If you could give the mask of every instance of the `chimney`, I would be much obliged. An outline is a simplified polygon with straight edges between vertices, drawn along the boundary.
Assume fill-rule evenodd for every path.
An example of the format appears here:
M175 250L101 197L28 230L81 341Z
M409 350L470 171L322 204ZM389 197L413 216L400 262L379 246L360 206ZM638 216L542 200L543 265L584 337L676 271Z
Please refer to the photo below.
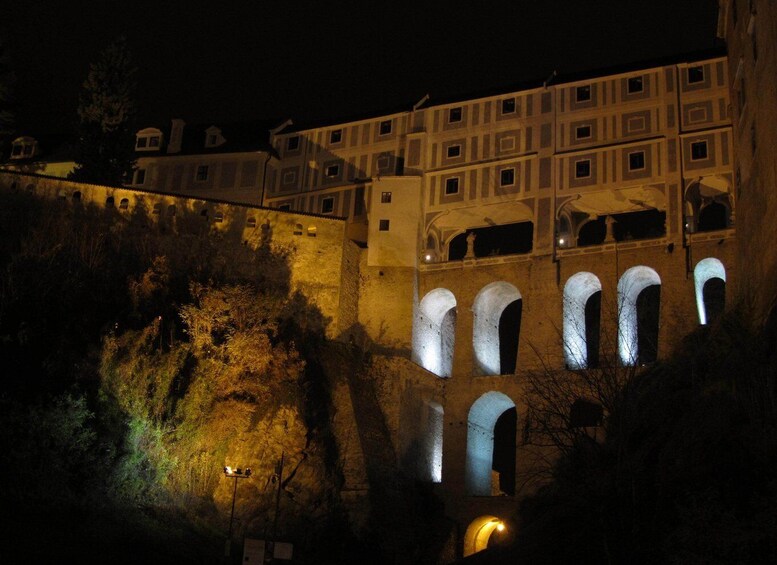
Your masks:
M170 137L167 148L167 154L180 153L182 146L182 141L183 131L185 124L184 120L180 119L171 119L171 130Z

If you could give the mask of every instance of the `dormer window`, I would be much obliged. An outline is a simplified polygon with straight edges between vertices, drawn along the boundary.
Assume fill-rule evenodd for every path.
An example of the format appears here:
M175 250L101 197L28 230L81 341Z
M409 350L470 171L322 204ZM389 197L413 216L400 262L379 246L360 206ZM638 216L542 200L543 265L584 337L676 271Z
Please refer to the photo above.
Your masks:
M226 140L222 135L221 131L218 127L212 126L205 131L205 148L214 148L219 146L223 144Z
M12 144L11 159L19 159L34 157L37 142L33 137L23 137L15 139Z
M153 128L147 128L136 133L136 145L135 147L136 151L154 151L160 149L162 138L162 133L159 129Z

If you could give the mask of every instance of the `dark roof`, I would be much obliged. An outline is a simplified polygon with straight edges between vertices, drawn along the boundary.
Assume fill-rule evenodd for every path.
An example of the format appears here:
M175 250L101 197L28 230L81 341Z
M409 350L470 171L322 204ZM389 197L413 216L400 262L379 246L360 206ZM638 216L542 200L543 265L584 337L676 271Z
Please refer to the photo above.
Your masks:
M164 133L164 140L158 151L136 151L137 157L164 155L188 155L219 154L237 152L264 151L274 153L269 143L269 129L278 123L275 121L255 120L251 121L224 123L209 122L197 124L186 123L183 129L183 138L180 152L168 154L167 149L171 133L172 124L170 123L164 126L152 125L141 128L138 131L147 127L155 127ZM222 135L226 141L217 147L205 147L206 131L213 126L219 128Z
M39 161L54 162L63 162L74 161L76 154L76 145L73 136L69 134L40 134L24 132L17 132L9 138L7 143L0 158L0 162L12 162L20 165ZM34 157L15 159L11 160L12 142L21 137L28 137L37 140L37 151Z
M550 86L589 79L595 79L618 74L688 62L688 63L727 55L724 46L656 59L647 60L621 65L563 74L556 74L549 82ZM552 76L552 68L546 76L518 83L507 83L503 86L461 94L444 94L437 96L432 94L422 107L426 108L506 94L528 90L541 87ZM372 119L411 110L423 95L419 95L418 100L413 100L402 106L386 109L382 112L374 112L335 119L325 119L294 123L279 132L284 134L313 129L331 127L351 122ZM276 127L281 123L277 122Z

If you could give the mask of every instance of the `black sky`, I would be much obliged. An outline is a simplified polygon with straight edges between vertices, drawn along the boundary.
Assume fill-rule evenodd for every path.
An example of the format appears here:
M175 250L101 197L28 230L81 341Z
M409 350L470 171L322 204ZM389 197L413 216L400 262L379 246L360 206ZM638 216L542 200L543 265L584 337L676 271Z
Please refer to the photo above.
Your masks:
M113 0L31 0L6 3L2 34L6 35L17 76L18 120L22 128L37 132L64 131L73 123L79 88L99 50L120 34L127 36L140 69L138 98L142 125L167 123L171 117L181 117L190 122L293 117L296 121L330 119L409 107L427 92L435 99L481 92L544 78L556 68L561 74L609 67L708 49L714 46L717 0L540 0L432 2L314 1L245 2L182 0L120 2Z

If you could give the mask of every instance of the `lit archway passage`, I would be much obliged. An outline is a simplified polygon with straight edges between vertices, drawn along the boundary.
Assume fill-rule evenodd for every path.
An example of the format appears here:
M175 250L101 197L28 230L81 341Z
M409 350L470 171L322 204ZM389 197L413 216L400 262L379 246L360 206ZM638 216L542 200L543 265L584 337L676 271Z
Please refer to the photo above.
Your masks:
M623 274L618 283L618 348L621 361L624 366L631 366L655 361L657 357L660 296L661 279L653 269L645 266L637 266L629 269Z
M569 278L564 288L563 344L566 363L570 369L582 369L598 365L600 307L601 301L601 284L597 276L589 272L580 272Z
M479 517L472 521L465 532L463 552L464 558L487 548L490 539L494 532L503 532L506 527L503 521L497 517L489 515L485 515Z
M715 258L707 258L698 262L694 270L694 278L696 299L699 316L700 324L705 325L712 321L723 312L725 301L726 272L722 262Z
M456 314L456 298L450 290L443 288L439 288L428 292L420 302L414 326L413 347L413 360L426 369L441 377L451 376L455 338Z
M473 306L473 343L476 372L488 375L513 374L516 368L522 309L522 297L517 288L508 282L494 282L484 287L475 298Z
M494 464L495 427L500 417L507 411L515 408L514 402L507 396L501 392L491 391L484 394L474 402L469 412L467 426L467 437L465 479L468 494L476 496L491 496L496 485L492 485L492 471ZM507 434L512 433L513 451L511 462L501 462L506 466L512 465L514 478L515 459L514 443L516 424L512 423L511 430L503 432Z

